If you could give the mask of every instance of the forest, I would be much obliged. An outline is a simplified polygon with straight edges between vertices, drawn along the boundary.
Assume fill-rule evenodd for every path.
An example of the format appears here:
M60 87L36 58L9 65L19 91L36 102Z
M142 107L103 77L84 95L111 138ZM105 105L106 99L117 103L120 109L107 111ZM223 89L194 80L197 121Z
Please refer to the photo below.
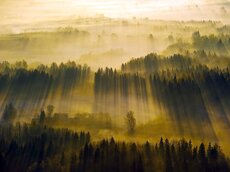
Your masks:
M149 17L112 18L99 13L93 17L72 16L68 18L28 21L24 23L17 23L17 18L7 21L5 16L1 16L2 4L11 2L0 2L0 17L4 18L0 26L0 172L51 172L55 171L66 172L145 172L230 172L230 166L230 57L230 26L226 20L156 20ZM35 5L40 1L26 0ZM221 13L228 12L227 8L221 8ZM199 10L200 6L187 7Z
M16 166L18 171L139 171L229 171L229 160L216 143L220 143L226 152L229 152L227 147L229 127L230 74L228 68L210 67L198 58L177 54L167 57L152 53L142 58L137 58L122 64L120 69L100 68L95 72L85 65L77 65L73 60L59 65L53 62L50 66L42 65L30 69L25 61L19 61L14 64L5 61L1 63L0 93L3 98L2 102L1 139L1 152L0 163L3 171L14 171ZM161 134L167 137L175 137L171 141L159 137L160 141L142 142L146 138L139 139L141 134L139 130L147 130L150 124L142 124L151 119L151 112L157 107L161 119L173 121L174 132L170 134ZM74 101L79 96L90 96L84 106L92 110L87 113L78 112L74 116L56 108L57 97L65 101ZM100 131L110 131L110 134L90 136ZM125 126L119 125L126 113L127 113ZM196 140L194 146L191 140L177 139L178 138L192 138ZM116 134L120 130L127 130L122 134ZM124 137L128 137L130 141L124 142ZM156 137L153 133L146 137ZM217 134L220 129L223 135ZM71 110L70 104L66 109ZM134 109L135 113L131 111L128 109ZM54 104L50 105L46 107L47 103ZM36 114L31 116L31 111ZM144 113L138 113L144 109ZM204 139L204 143L198 142ZM137 103L139 106L135 109Z
M160 142L154 143L147 142L143 144L120 142L116 141L112 138L108 140L104 139L99 142L92 142L90 139L90 134L83 132L74 132L67 129L55 129L47 127L41 123L28 125L26 124L22 125L18 122L14 127L13 125L1 126L0 131L0 161L1 171L14 172L16 168L18 172L29 171L80 171L78 172L85 171L128 171L132 172L153 171L164 171L168 172L177 171L198 171L229 172L229 161L222 152L218 145L211 145L211 142L206 147L203 142L198 146L194 146L191 141L182 140L176 141L170 141L167 139L160 138Z

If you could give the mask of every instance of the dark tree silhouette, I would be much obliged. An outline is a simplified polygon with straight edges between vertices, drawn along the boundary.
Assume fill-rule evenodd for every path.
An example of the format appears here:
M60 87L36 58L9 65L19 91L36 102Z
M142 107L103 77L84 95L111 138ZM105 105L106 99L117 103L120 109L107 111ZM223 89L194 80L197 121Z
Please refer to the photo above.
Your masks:
M52 115L54 110L54 106L52 105L48 105L47 108L47 117L51 117L51 115Z
M2 115L2 121L11 123L12 122L14 121L17 115L17 111L11 102L9 105L6 105L4 111Z
M39 124L44 124L46 117L45 111L43 110L42 110L39 117Z
M125 119L128 131L129 134L134 134L135 132L136 124L136 120L134 116L134 112L130 111L129 111L126 116Z

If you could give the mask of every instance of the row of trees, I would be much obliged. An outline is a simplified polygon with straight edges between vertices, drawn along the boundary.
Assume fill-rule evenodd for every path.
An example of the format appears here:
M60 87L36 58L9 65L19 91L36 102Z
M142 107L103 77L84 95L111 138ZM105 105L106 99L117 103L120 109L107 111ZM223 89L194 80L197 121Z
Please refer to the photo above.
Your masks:
M15 77L19 74L24 72L25 73L28 75L31 73L35 72L48 74L48 75L53 77L54 78L60 77L62 75L72 76L77 75L81 75L83 79L89 75L90 73L90 69L88 66L84 65L85 66L79 65L78 65L73 61L69 61L66 63L62 63L58 65L55 63L53 63L49 66L42 64L39 65L35 68L29 69L28 66L27 62L23 60L24 61L18 61L13 64L8 63L10 62L5 61L1 62L0 65L0 74L3 75L8 75L12 77Z
M132 100L143 104L147 104L148 100L147 84L146 79L138 74L129 74L117 72L117 71L112 69L106 68L105 70L101 69L100 69L95 73L94 84L94 111L99 112L107 112L111 114L122 114L126 113L129 109L133 109L135 108L129 105Z
M48 105L46 111L42 110L41 109L40 115L33 118L31 122L33 126L34 125L47 126L52 127L59 126L68 128L69 127L76 127L76 125L79 127L83 126L87 128L88 129L92 128L107 129L111 129L112 127L112 119L110 115L101 113L96 114L84 113L80 114L80 113L76 114L75 117L70 118L67 114L57 113L53 114L54 109L54 105ZM0 121L2 125L11 125L17 123L19 122L15 121L16 117L17 119L17 111L15 107L14 107L12 103L6 105ZM130 134L131 135L135 133L136 125L136 118L134 117L134 113L133 111L129 111L126 115L124 119L127 127L128 134Z
M163 70L172 69L183 70L181 71L187 70L192 67L198 65L199 63L193 59L177 54L174 55L169 57L162 57L156 54L152 53L150 54L149 54L143 58L139 58L133 59L130 61L126 63L122 64L121 68L122 72L129 73L145 73L149 74L154 72L158 72Z
M210 116L210 112L224 124L229 127L230 123L229 119L230 107L229 101L230 97L230 73L228 68L224 69L215 68L211 69L206 66L200 64L194 59L188 59L182 56L176 56L169 58L161 59L152 54L140 59L135 59L126 64L123 65L122 71L113 70L108 68L104 70L100 69L95 74L94 90L97 106L97 110L102 111L107 110L112 113L114 112L118 113L119 108L125 110L120 114L123 114L130 109L133 109L136 113L138 109L134 107L130 108L130 104L135 100L139 103L136 107L141 108L141 104L143 101L147 105L146 109L152 106L152 101L157 105L159 109L163 109L163 113L166 112L167 116L178 123L179 131L183 131L184 126L190 126L191 130L189 131L191 135L198 135L202 136L207 132L214 140L216 137L212 127ZM153 68L159 64L168 62L172 66L164 70L157 68ZM112 103L114 109L109 111L109 107Z
M12 102L20 109L28 109L29 112L37 112L46 104L55 104L53 101L64 102L66 106L73 106L77 104L78 99L88 102L87 107L92 108L94 112L107 112L111 114L124 114L130 109L140 114L143 110L148 113L148 108L152 106L152 101L165 109L177 120L188 118L189 121L192 115L203 116L208 120L207 116L207 111L212 111L225 117L229 110L229 70L227 69L211 69L204 65L201 65L197 59L193 59L179 55L175 55L171 57L162 58L154 54L149 54L144 58L134 59L127 63L122 65L122 70L119 71L107 68L98 70L94 76L94 83L89 82L91 70L85 66L77 66L73 61L59 66L53 64L49 67L44 66L31 71L25 68L15 69L10 66L11 72L0 74L0 94L3 98L1 102L3 108L8 102ZM19 66L27 66L23 61ZM7 64L1 63L6 69ZM192 97L195 101L188 101ZM211 110L206 108L211 105ZM140 112L137 112L138 108Z
M221 34L218 36L211 34L213 35L205 36L201 36L199 32L194 32L192 36L193 46L198 50L204 50L213 52L217 52L219 54L228 54L228 50L230 46L230 36L228 35Z
M4 63L0 64L5 67L1 68L0 66L0 70L3 69L4 71L0 72L0 94L3 98L1 102L3 108L7 102L11 102L18 106L31 112L38 109L43 106L48 97L51 98L51 102L53 105L52 99L56 99L58 95L61 98L69 101L72 97L75 90L79 90L88 86L88 83L90 79L90 68L86 66L78 66L73 62L69 62L66 64L61 64L58 66L54 63L49 67L42 65L37 68L32 70L26 69L26 65L20 68L8 67L8 65ZM25 101L30 102L25 105Z
M70 157L72 152L79 152L82 147L90 142L90 134L82 132L78 133L65 129L55 129L49 128L45 126L39 125L22 125L18 123L15 126L11 125L0 125L0 165L1 171L13 171L51 171L56 168L56 163L64 164L64 159ZM49 162L50 167L45 170L41 170L45 162ZM66 162L65 165L68 166L70 162Z
M142 145L138 145L134 143L125 143L115 142L113 138L109 141L105 140L101 141L98 145L85 145L84 149L81 150L79 157L79 162L76 169L80 171L128 171L132 172L155 171L175 172L190 171L216 171L229 171L228 160L224 156L220 149L218 145L213 145L209 144L207 150L202 142L199 147L193 146L191 141L188 142L184 140L172 142L170 143L168 139L164 140L162 138L158 144L152 144L148 142Z
M24 171L66 171L77 171L81 172L86 171L96 171L101 172L116 171L128 171L132 172L153 171L177 172L188 171L202 171L229 172L229 162L225 157L218 145L213 145L209 144L207 148L202 142L199 146L193 146L191 141L188 142L184 140L169 142L168 138L165 140L161 139L159 143L155 144L147 142L144 144L140 144L120 142L116 142L113 138L110 140L104 140L94 143L90 142L90 137L89 133L78 133L63 129L54 129L39 125L24 125L18 124L14 126L0 126L0 165L1 171L14 172L15 170L19 172Z
M81 128L85 128L89 130L93 129L95 130L100 129L98 130L105 129L111 129L112 127L112 119L110 115L106 113L98 113L94 114L90 113L78 113L73 117L69 117L67 113L56 113L51 116L50 114L49 116L49 111L45 112L43 109L40 113L40 115L33 118L32 121L33 124L44 125L52 127L59 127L74 128L78 127Z
M95 94L109 94L120 95L118 94L126 95L128 98L128 94L132 93L137 95L135 96L145 98L147 97L146 92L146 83L145 78L139 75L140 74L135 74L131 75L131 74L120 73L110 68L106 68L105 70L101 69L100 69L95 73L94 86L94 90Z

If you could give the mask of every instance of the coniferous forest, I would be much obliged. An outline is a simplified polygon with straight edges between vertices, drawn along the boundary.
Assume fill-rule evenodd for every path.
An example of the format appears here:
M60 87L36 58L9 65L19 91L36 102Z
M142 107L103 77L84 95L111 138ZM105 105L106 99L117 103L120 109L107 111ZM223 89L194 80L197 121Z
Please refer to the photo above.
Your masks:
M230 172L230 3L226 0L179 0L175 1L167 0L99 0L1 0L0 5L0 164L0 172L157 172Z
M149 171L212 171L216 172L217 171L225 172L229 171L228 159L225 156L218 145L209 145L205 147L204 143L202 143L198 146L194 146L191 141L181 140L175 141L171 141L161 138L160 141L154 144L148 142L141 144L121 142L116 141L112 138L108 140L104 139L97 143L91 142L89 133L81 132L80 133L71 131L67 129L55 129L45 126L41 123L36 124L34 123L30 125L17 123L15 126L10 125L6 126L1 126L0 133L1 138L0 143L1 152L0 159L1 171L56 171L100 171L132 171L136 172Z

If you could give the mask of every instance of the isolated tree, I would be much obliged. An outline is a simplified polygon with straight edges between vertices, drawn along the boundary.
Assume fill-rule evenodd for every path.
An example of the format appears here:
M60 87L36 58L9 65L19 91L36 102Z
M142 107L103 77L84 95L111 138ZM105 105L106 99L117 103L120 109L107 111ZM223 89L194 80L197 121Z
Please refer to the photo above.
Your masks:
M130 134L134 134L136 125L136 120L134 116L134 112L133 111L129 111L127 114L125 119L126 121L128 132Z
M42 110L39 117L39 124L44 124L46 116L45 112L46 111Z
M195 31L192 35L192 37L194 40L199 39L200 39L201 35L200 37L200 32L198 30L196 33Z
M2 120L5 122L13 122L17 115L17 111L11 102L9 105L6 105L2 116Z
M154 38L152 34L149 34L149 39L151 40L155 39Z
M54 110L54 106L52 105L48 105L47 108L47 116L50 117L52 116L50 115L52 115Z

